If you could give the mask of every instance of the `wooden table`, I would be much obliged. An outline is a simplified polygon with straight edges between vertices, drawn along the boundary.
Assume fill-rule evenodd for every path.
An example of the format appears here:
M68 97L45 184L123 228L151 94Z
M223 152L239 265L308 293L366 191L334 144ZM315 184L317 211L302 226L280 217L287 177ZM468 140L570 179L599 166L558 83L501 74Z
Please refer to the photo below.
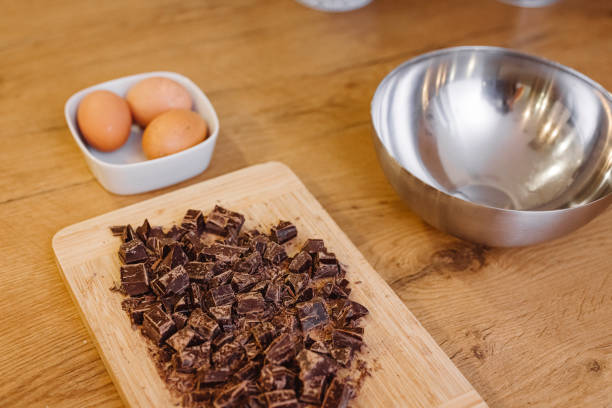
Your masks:
M363 10L344 14L326 14L308 9L291 0L133 1L113 2L5 2L0 19L0 238L0 405L4 407L121 406L121 402L58 274L50 245L53 234L62 227L161 193L155 192L134 196L115 196L104 190L91 175L65 124L62 107L69 95L85 86L128 74L162 69L180 72L193 79L209 96L218 111L222 129L211 167L203 174L164 191L177 189L257 162L277 160L288 163L492 407L612 407L612 239L612 210L576 233L552 243L521 249L487 249L447 236L426 225L400 202L378 167L370 138L369 101L379 81L397 64L418 54L447 46L479 44L505 46L537 54L579 69L609 89L612 85L612 3L608 0L568 0L544 9L518 9L490 0L375 1Z

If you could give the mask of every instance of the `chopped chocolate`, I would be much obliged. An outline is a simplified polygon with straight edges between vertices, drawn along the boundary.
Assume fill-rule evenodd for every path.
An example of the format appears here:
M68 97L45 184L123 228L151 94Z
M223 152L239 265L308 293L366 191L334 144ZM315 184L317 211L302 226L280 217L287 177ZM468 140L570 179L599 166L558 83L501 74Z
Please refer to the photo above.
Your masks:
M188 319L187 324L190 326L207 341L213 339L215 335L219 332L219 326L217 322L202 311L202 309L198 308L193 311Z
M197 262L193 261L185 264L184 267L188 274L190 280L194 282L203 283L207 283L214 275L213 269L214 267L214 262Z
M296 305L302 329L305 333L314 328L327 324L329 320L329 317L324 302L320 299L300 303Z
M291 223L287 221L281 221L278 225L271 229L271 236L272 240L279 244L282 244L296 237L297 235L297 228Z
M157 345L150 348L150 352L173 395L180 396L187 407L314 408L345 407L354 395L353 387L360 388L364 366L357 357L363 346L363 330L360 319L369 313L364 306L349 299L350 289L345 269L319 238L306 241L299 252L289 257L282 244L298 235L294 224L282 220L268 235L256 231L240 232L245 219L242 215L217 206L207 217L195 208L188 210L179 226L173 225L166 232L160 227L152 227L146 219L135 231L130 225L112 227L111 231L122 239L119 254L122 264L120 272L122 293L129 295L121 305L136 326Z
M180 265L151 282L151 287L158 296L166 296L182 294L189 286L189 277L183 266Z
M299 340L296 336L287 333L283 333L273 341L265 351L265 355L266 361L272 364L283 364L294 358L297 353L297 344Z
M142 242L146 242L148 238L151 228L151 227L147 219L145 219L142 225L136 228L136 234L140 239Z
M145 262L148 258L146 248L142 242L136 239L133 239L121 245L119 252L119 256L122 262L126 264L131 264Z
M144 263L140 263L138 264L130 264L121 266L120 272L121 280L121 287L129 296L135 296L143 294L149 291L149 282L147 272Z
M353 392L350 386L338 378L334 378L328 388L323 401L322 408L346 408L350 399L351 399Z
M199 210L189 209L186 213L181 224L182 228L196 232L199 235L203 233L205 226L203 213Z
M257 235L251 240L251 244L250 247L253 251L257 251L262 257L264 255L267 247L267 245L270 240L269 238L264 235Z
M272 241L267 244L265 253L263 257L268 261L273 264L277 265L287 258L287 255L284 248L280 245Z
M279 365L267 364L261 369L260 380L262 386L265 390L270 391L290 388L294 388L296 384L296 374L287 368Z
M127 226L123 225L119 225L115 226L111 226L110 229L113 236L122 236L126 230Z
M185 327L178 331L167 339L166 342L169 345L175 350L180 352L190 345L194 345L198 340L200 338L197 334L191 327Z
M302 251L294 257L289 265L289 270L293 273L307 273L312 263L312 259L310 255L306 251Z
M325 252L326 250L323 239L308 239L305 243L302 248L302 251L308 252L312 255L314 255L319 252Z
M232 308L232 304L217 306L209 308L209 312L217 321L222 327L231 326L232 322L231 316Z
M264 394L268 408L299 408L299 404L296 397L295 391L291 389L282 389L284 390L269 391Z
M244 314L255 313L260 312L264 310L265 304L263 297L260 292L250 292L236 295L237 303L236 310L238 314Z
M160 345L171 335L176 331L176 326L172 318L159 307L154 307L143 314L143 321L142 330L145 335L158 345Z
M210 306L221 306L227 304L233 304L235 300L235 296L231 284L226 284L213 288L208 291L207 301L209 302Z

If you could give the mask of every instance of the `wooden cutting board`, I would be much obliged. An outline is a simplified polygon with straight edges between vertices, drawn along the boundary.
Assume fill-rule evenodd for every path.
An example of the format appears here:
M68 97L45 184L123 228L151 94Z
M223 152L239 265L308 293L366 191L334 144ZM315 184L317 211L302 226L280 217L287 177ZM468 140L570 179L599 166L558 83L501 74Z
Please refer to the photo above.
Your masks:
M133 407L165 407L178 405L179 401L171 396L157 372L139 332L131 328L129 319L121 307L122 294L108 290L119 278L118 239L110 234L109 226L129 223L139 225L146 217L154 225L167 225L180 221L188 208L196 208L208 212L217 204L246 214L245 228L268 228L280 219L293 221L298 229L298 236L287 250L290 255L309 237L323 238L328 246L348 268L347 276L353 289L351 297L371 310L365 321L366 358L372 371L353 405L360 407L411 407L480 408L488 406L386 283L376 272L291 170L283 164L271 162L250 167L87 220L60 230L53 238L53 247L62 276L126 405Z

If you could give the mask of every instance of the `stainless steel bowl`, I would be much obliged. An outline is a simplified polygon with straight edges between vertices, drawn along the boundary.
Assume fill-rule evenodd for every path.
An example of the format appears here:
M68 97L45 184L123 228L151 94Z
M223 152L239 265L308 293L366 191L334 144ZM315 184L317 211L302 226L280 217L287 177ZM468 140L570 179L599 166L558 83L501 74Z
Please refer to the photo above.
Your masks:
M456 47L425 54L400 65L381 82L373 98L371 110L377 155L387 178L409 207L431 225L467 240L492 246L517 246L533 244L561 236L585 224L603 211L611 202L612 142L612 96L600 85L568 67L536 57L501 48L489 47Z

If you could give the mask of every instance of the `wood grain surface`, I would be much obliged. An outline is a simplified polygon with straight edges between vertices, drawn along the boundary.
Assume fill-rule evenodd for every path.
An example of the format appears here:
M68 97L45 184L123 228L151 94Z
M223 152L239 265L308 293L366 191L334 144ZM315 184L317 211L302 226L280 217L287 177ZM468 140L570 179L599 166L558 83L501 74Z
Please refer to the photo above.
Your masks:
M159 376L140 333L131 328L131 322L121 306L122 295L108 289L119 282L118 239L112 236L108 226L129 224L140 225L146 216L154 226L180 223L187 208L201 209L208 214L217 203L246 215L245 228L267 231L281 220L291 220L298 227L298 237L285 245L290 256L297 252L307 238L323 238L328 248L347 266L347 277L352 283L352 298L367 307L370 313L364 320L366 346L363 356L372 372L354 403L355 407L407 407L486 408L486 404L392 290L374 270L290 169L277 161L250 167L90 219L63 229L53 237L53 247L64 279L126 404L134 408L168 407L181 400L172 396Z
M375 0L362 10L332 15L308 9L291 0L81 1L77 0L2 2L0 17L0 237L0 328L0 407L117 407L123 405L57 271L51 247L51 236L62 227L156 196L161 192L122 197L107 193L92 177L63 120L63 104L72 93L88 85L125 75L161 69L177 71L191 78L208 94L220 117L221 132L210 168L200 176L162 191L170 191L256 163L277 159L289 165L374 268L384 278L491 407L612 407L612 233L612 209L575 233L551 243L520 249L487 249L464 242L430 228L404 206L387 183L375 159L369 128L369 103L378 83L396 65L420 53L455 45L499 45L532 53L572 66L612 90L612 3L608 0L564 0L543 9L518 9L493 0Z

